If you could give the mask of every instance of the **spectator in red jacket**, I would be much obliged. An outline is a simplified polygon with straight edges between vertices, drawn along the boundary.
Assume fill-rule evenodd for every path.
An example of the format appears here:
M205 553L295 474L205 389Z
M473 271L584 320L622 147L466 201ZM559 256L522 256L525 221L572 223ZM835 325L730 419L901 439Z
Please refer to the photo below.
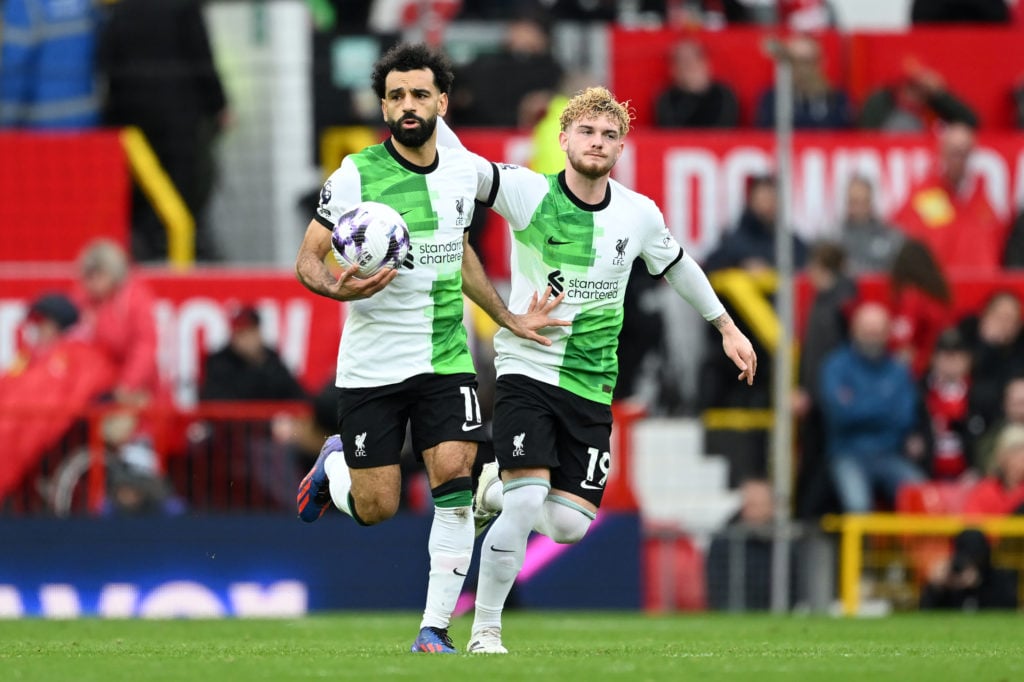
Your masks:
M21 373L32 363L44 357L78 320L79 313L74 304L64 294L51 293L38 296L30 306L26 317L18 332L18 350L11 365L1 370L13 374Z
M929 370L923 381L922 390L930 424L930 434L933 445L929 464L926 468L932 479L939 480L955 480L974 466L968 424L970 416L968 399L971 370L971 353L959 330L952 326L941 334L935 346Z
M1006 427L998 437L995 452L995 468L991 475L981 480L970 492L964 504L964 513L997 515L1024 514L1024 425L1011 425Z
M968 174L968 162L975 146L974 130L964 123L954 123L945 127L940 134L936 166L933 172L912 190L906 204L893 219L909 236L925 243L948 274L959 272L990 274L999 272L1006 240L1006 226L997 217L986 196L981 181Z
M936 340L942 331L950 324L949 313L952 301L951 290L940 266L927 246L916 240L910 239L905 241L897 253L890 272L890 286L888 304L893 316L890 344L892 350L910 365L915 377L922 377L927 369Z
M85 247L79 259L80 275L79 308L81 313L75 336L96 346L105 353L116 368L116 378L111 393L114 400L121 404L139 407L146 405L157 395L159 385L156 354L157 335L153 296L148 287L131 276L127 254L121 246L109 239L97 239Z

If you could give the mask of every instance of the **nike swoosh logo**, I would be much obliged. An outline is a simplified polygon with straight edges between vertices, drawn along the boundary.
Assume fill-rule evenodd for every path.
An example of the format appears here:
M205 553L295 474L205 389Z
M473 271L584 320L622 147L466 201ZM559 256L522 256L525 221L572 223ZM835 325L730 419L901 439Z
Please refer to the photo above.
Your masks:
M581 488L591 490L601 490L603 486L591 484L585 481L581 481Z
M552 237L548 237L546 242L550 245L565 245L573 243L569 241L556 240Z
M492 544L490 548L491 550L495 552L506 553L513 553L516 551L514 550L501 549L497 548Z
M481 427L483 424L475 424L463 423L462 430L465 432L471 431Z
M400 216L404 216L410 213L416 209L409 209L405 211L399 213Z
M466 577L467 573L460 573L457 568L454 568L453 571L454 574L461 577Z

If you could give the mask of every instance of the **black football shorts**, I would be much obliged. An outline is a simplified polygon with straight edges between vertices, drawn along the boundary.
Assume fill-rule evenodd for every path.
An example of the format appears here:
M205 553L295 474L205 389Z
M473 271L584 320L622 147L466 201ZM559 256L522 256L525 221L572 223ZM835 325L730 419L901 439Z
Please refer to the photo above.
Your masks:
M422 460L422 452L443 442L454 441L480 442L487 439L476 394L477 383L473 374L464 373L448 375L426 374L415 376L396 384L366 388L341 388L338 402L338 423L347 464L352 468L370 468L400 463L407 425L411 425L413 451L417 458Z
M550 468L552 488L576 494L599 507L611 465L610 442L612 420L611 407L578 396L565 389L544 383L522 375L512 374L497 378L493 430L493 446L501 469Z

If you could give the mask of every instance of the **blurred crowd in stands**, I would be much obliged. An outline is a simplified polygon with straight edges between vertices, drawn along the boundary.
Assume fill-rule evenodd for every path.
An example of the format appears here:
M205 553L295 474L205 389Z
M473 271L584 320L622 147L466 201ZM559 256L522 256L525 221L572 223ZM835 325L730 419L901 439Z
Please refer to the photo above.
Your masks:
M808 244L793 236L794 261L814 293L801 340L800 369L792 405L800 420L797 514L808 519L835 510L858 511L899 506L901 488L927 480L953 482L964 490L959 509L997 514L1024 513L1024 348L1021 287L996 291L973 315L952 318L953 281L964 274L994 276L1024 267L1024 213L1009 224L1002 223L968 169L980 117L933 66L909 58L898 81L879 84L859 105L826 75L817 31L835 26L835 13L825 0L634 0L450 0L425 3L396 0L307 0L313 20L311 31L398 35L428 10L438 20L501 22L502 43L459 65L449 113L454 125L548 130L561 100L592 78L561 65L552 45L554 22L614 22L699 29L783 23L795 32L785 42L795 90L794 125L799 130L867 130L935 135L933 171L913 189L904 205L886 220L877 211L879 188L862 175L850 178L835 240ZM0 126L44 130L133 125L141 128L197 221L197 258L218 261L215 234L202 218L215 181L216 137L231 125L232 113L214 62L199 0L0 0ZM51 382L60 365L54 353L96 354L92 383L68 385L66 395L84 403L98 399L135 407L162 400L156 380L152 297L131 279L130 261L162 261L168 252L163 227L145 199L135 192L130 254L106 241L89 246L78 262L81 291L69 298L50 293L31 304L21 356L4 377L0 398L14 402L10 381L23 381L37 366ZM230 343L205 359L201 400L298 400L312 403L315 416L284 438L270 432L265 449L255 448L246 457L286 464L278 471L261 467L260 485L287 506L291 485L332 427L330 380L320 396L309 396L259 334L259 312L243 301L232 314ZM653 104L656 128L735 129L742 125L737 95L694 31L665 54L671 75ZM739 271L757 277L774 270L778 178L766 173L749 178L744 212L702 264L709 273ZM916 0L910 5L913 24L982 22L1023 26L1024 3L999 0ZM638 359L652 349L665 355L660 317L633 295L620 349L624 370L617 398L633 396ZM714 352L702 369L698 404L686 408L770 407L770 363L764 361L755 391L737 390ZM136 473L156 471L146 448L146 423L110 421L106 441L114 447L138 446L129 458ZM767 83L751 120L758 129L774 126L776 92ZM763 450L739 468L739 479L763 477L768 470ZM148 499L173 506L175 493L157 484L143 489ZM883 296L865 295L860 282L871 277L888 279ZM1024 86L1006 94L1020 102L1019 119L1024 123ZM10 414L0 436L20 430ZM138 490L113 499L129 507ZM63 77L51 78L45 68L54 64Z

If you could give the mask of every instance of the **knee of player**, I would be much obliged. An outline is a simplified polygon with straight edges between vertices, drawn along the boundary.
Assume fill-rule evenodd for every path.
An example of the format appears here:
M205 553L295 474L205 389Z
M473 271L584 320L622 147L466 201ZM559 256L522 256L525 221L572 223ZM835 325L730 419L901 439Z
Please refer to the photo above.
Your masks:
M545 501L544 511L550 538L560 544L576 544L585 536L594 517L590 511L552 495Z
M567 527L556 526L551 539L560 544L575 544L581 541L587 533L590 524L590 520L580 516L579 521L571 526Z
M437 461L432 464L430 475L432 480L440 481L439 485L451 483L471 476L472 466L470 462L463 461L453 457L452 459L444 461Z
M354 511L361 523L368 526L383 522L391 518L396 514L399 507L399 500L388 496L382 497L359 497L353 496L355 507Z

